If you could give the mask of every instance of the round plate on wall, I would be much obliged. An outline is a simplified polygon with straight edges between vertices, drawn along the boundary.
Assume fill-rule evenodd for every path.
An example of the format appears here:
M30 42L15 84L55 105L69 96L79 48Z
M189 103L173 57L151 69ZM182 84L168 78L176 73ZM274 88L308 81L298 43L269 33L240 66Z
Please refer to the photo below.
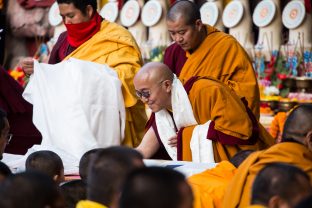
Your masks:
M294 29L298 27L303 21L305 17L306 13L305 7L303 3L300 1L290 1L286 6L283 11L282 17L282 21L285 27L286 27L289 29Z
M215 3L211 2L205 2L200 9L201 19L204 24L208 24L212 26L214 26L216 23L218 19L219 13L218 9Z
M140 15L140 6L137 0L130 0L126 2L121 11L120 16L121 24L126 27L129 27L135 24L137 21Z
M110 21L111 22L115 22L117 20L118 14L118 3L116 2L109 2L105 4L102 9L101 9L99 14L106 20Z
M143 6L141 15L142 23L146 26L148 27L153 26L158 23L162 15L162 8L160 3L156 0L150 0Z
M54 2L49 11L49 16L48 14L49 22L52 26L56 26L60 24L61 22L62 24L62 18L60 14L59 8L57 2Z
M270 0L263 0L257 5L253 14L253 21L256 26L260 27L264 27L270 24L272 21L275 15L276 11L276 7L274 3Z
M232 2L228 3L223 12L222 18L223 22L223 23L226 27L231 28L237 25L241 20L243 16L244 10L242 3L238 1L230 1Z

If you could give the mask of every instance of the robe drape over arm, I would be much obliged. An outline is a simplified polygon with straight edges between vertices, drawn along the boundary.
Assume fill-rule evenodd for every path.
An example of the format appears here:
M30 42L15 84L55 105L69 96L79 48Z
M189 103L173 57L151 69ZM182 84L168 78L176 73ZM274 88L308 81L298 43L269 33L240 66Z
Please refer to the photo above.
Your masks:
M256 152L249 156L239 167L236 174L233 179L230 183L226 191L223 203L223 208L236 207L246 207L250 204L251 192L251 188L254 180L258 172L268 164L278 162L282 162L294 165L300 168L304 171L312 178L312 152L302 144L294 142L282 142L273 146L266 150Z
M179 77L183 84L192 77L195 76L207 76L215 78L226 84L231 88L241 97L245 97L248 102L248 105L253 112L257 119L259 119L260 113L259 103L260 101L260 96L259 89L254 69L253 68L252 63L248 55L239 43L232 36L222 32L210 26L207 26L207 31L208 35L198 48L191 54L183 51L183 49L175 43L170 46L166 51L164 58L164 63L168 65ZM186 62L183 64L186 56L187 58ZM181 70L179 66L183 66Z
M145 108L142 102L137 99L133 83L134 76L141 66L143 64L140 51L134 39L126 29L114 23L103 20L100 31L96 33L93 37L84 43L67 56L65 60L71 57L94 62L102 64L106 64L112 68L117 72L119 78L122 83L122 90L126 111L126 120L125 139L123 144L130 146L137 146L143 137L146 120Z

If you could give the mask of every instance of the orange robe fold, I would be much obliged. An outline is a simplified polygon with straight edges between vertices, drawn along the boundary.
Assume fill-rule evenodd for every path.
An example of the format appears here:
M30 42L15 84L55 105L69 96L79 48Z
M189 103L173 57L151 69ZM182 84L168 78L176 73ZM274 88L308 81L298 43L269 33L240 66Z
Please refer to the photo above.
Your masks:
M260 131L258 136L254 142L247 144L251 138L253 131L253 125L245 107L243 103L233 90L220 81L213 78L206 77L196 81L189 92L189 99L191 103L195 119L197 120L198 124L203 124L210 120L214 122L214 129L228 136L232 137L231 140L235 140L233 145L227 144L221 141L215 141L214 139L210 138L213 142L214 159L217 163L223 160L228 160L235 155L238 151L247 149L254 150L264 149L274 144L273 138L266 132L261 129L261 124L256 121ZM178 141L178 156L179 154L179 148L182 153L181 159L187 161L192 161L190 146L193 130L196 126L190 126L183 129L181 141L181 147ZM208 132L212 129L212 125L211 123ZM208 140L209 138L209 132L208 134Z
M147 119L145 112L145 108L142 102L137 99L133 83L133 78L142 65L143 64L140 51L132 35L124 28L114 23L103 20L100 31L96 33L93 37L84 43L65 58L65 60L72 57L83 60L95 62L101 64L106 64L114 69L117 73L122 85L122 90L126 111L126 117L125 138L122 144L133 147L138 145L143 137L144 133L144 129Z
M227 186L233 177L236 171L236 167L227 161L221 161L215 168L207 170L201 173L191 176L188 181L192 188L195 197L194 204L194 208L221 208L224 195Z
M259 89L252 63L244 49L241 46L233 37L225 33L219 31L211 26L207 26L207 36L201 44L192 54L186 53L187 59L179 76L180 80L184 83L192 77L195 76L207 76L215 78L226 84L236 92L239 97L245 97L248 102L248 106L253 112L257 119L259 119L260 113L260 96Z
M282 162L294 165L300 168L304 171L312 178L312 152L308 148L301 144L294 142L282 142L273 146L266 150L256 152L249 156L239 167L236 174L233 179L229 185L224 198L223 205L224 208L235 207L240 207L245 208L250 204L251 194L251 190L254 179L258 172L268 164L276 162Z

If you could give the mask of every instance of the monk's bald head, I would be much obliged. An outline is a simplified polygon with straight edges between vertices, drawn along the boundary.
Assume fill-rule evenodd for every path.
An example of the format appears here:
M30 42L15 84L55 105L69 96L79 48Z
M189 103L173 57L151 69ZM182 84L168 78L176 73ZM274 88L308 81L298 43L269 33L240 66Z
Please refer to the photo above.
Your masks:
M291 139L304 143L304 141L309 132L312 132L312 104L302 104L293 110L289 115L285 123L283 132L282 141L284 141L288 139Z
M186 0L179 0L181 1L176 1L169 10L167 14L167 21L169 21L176 22L178 19L183 18L184 20L185 25L195 25L196 20L201 19L200 12L198 6L193 2Z
M172 81L174 76L172 72L168 67L168 66L162 63L158 62L151 62L144 65L135 76L134 78L134 82L135 82L139 80L149 82L156 82L154 83L160 82L164 80L168 80Z

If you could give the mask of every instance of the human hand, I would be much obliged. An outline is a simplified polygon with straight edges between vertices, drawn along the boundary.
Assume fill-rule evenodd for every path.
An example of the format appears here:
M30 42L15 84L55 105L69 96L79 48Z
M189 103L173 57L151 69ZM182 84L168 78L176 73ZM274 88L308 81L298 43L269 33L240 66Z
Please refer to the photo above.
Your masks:
M174 136L168 139L168 145L170 145L172 147L177 147L177 135Z
M26 75L30 75L33 74L34 68L34 61L32 57L28 57L23 59L22 59L19 64L19 65L22 69Z

